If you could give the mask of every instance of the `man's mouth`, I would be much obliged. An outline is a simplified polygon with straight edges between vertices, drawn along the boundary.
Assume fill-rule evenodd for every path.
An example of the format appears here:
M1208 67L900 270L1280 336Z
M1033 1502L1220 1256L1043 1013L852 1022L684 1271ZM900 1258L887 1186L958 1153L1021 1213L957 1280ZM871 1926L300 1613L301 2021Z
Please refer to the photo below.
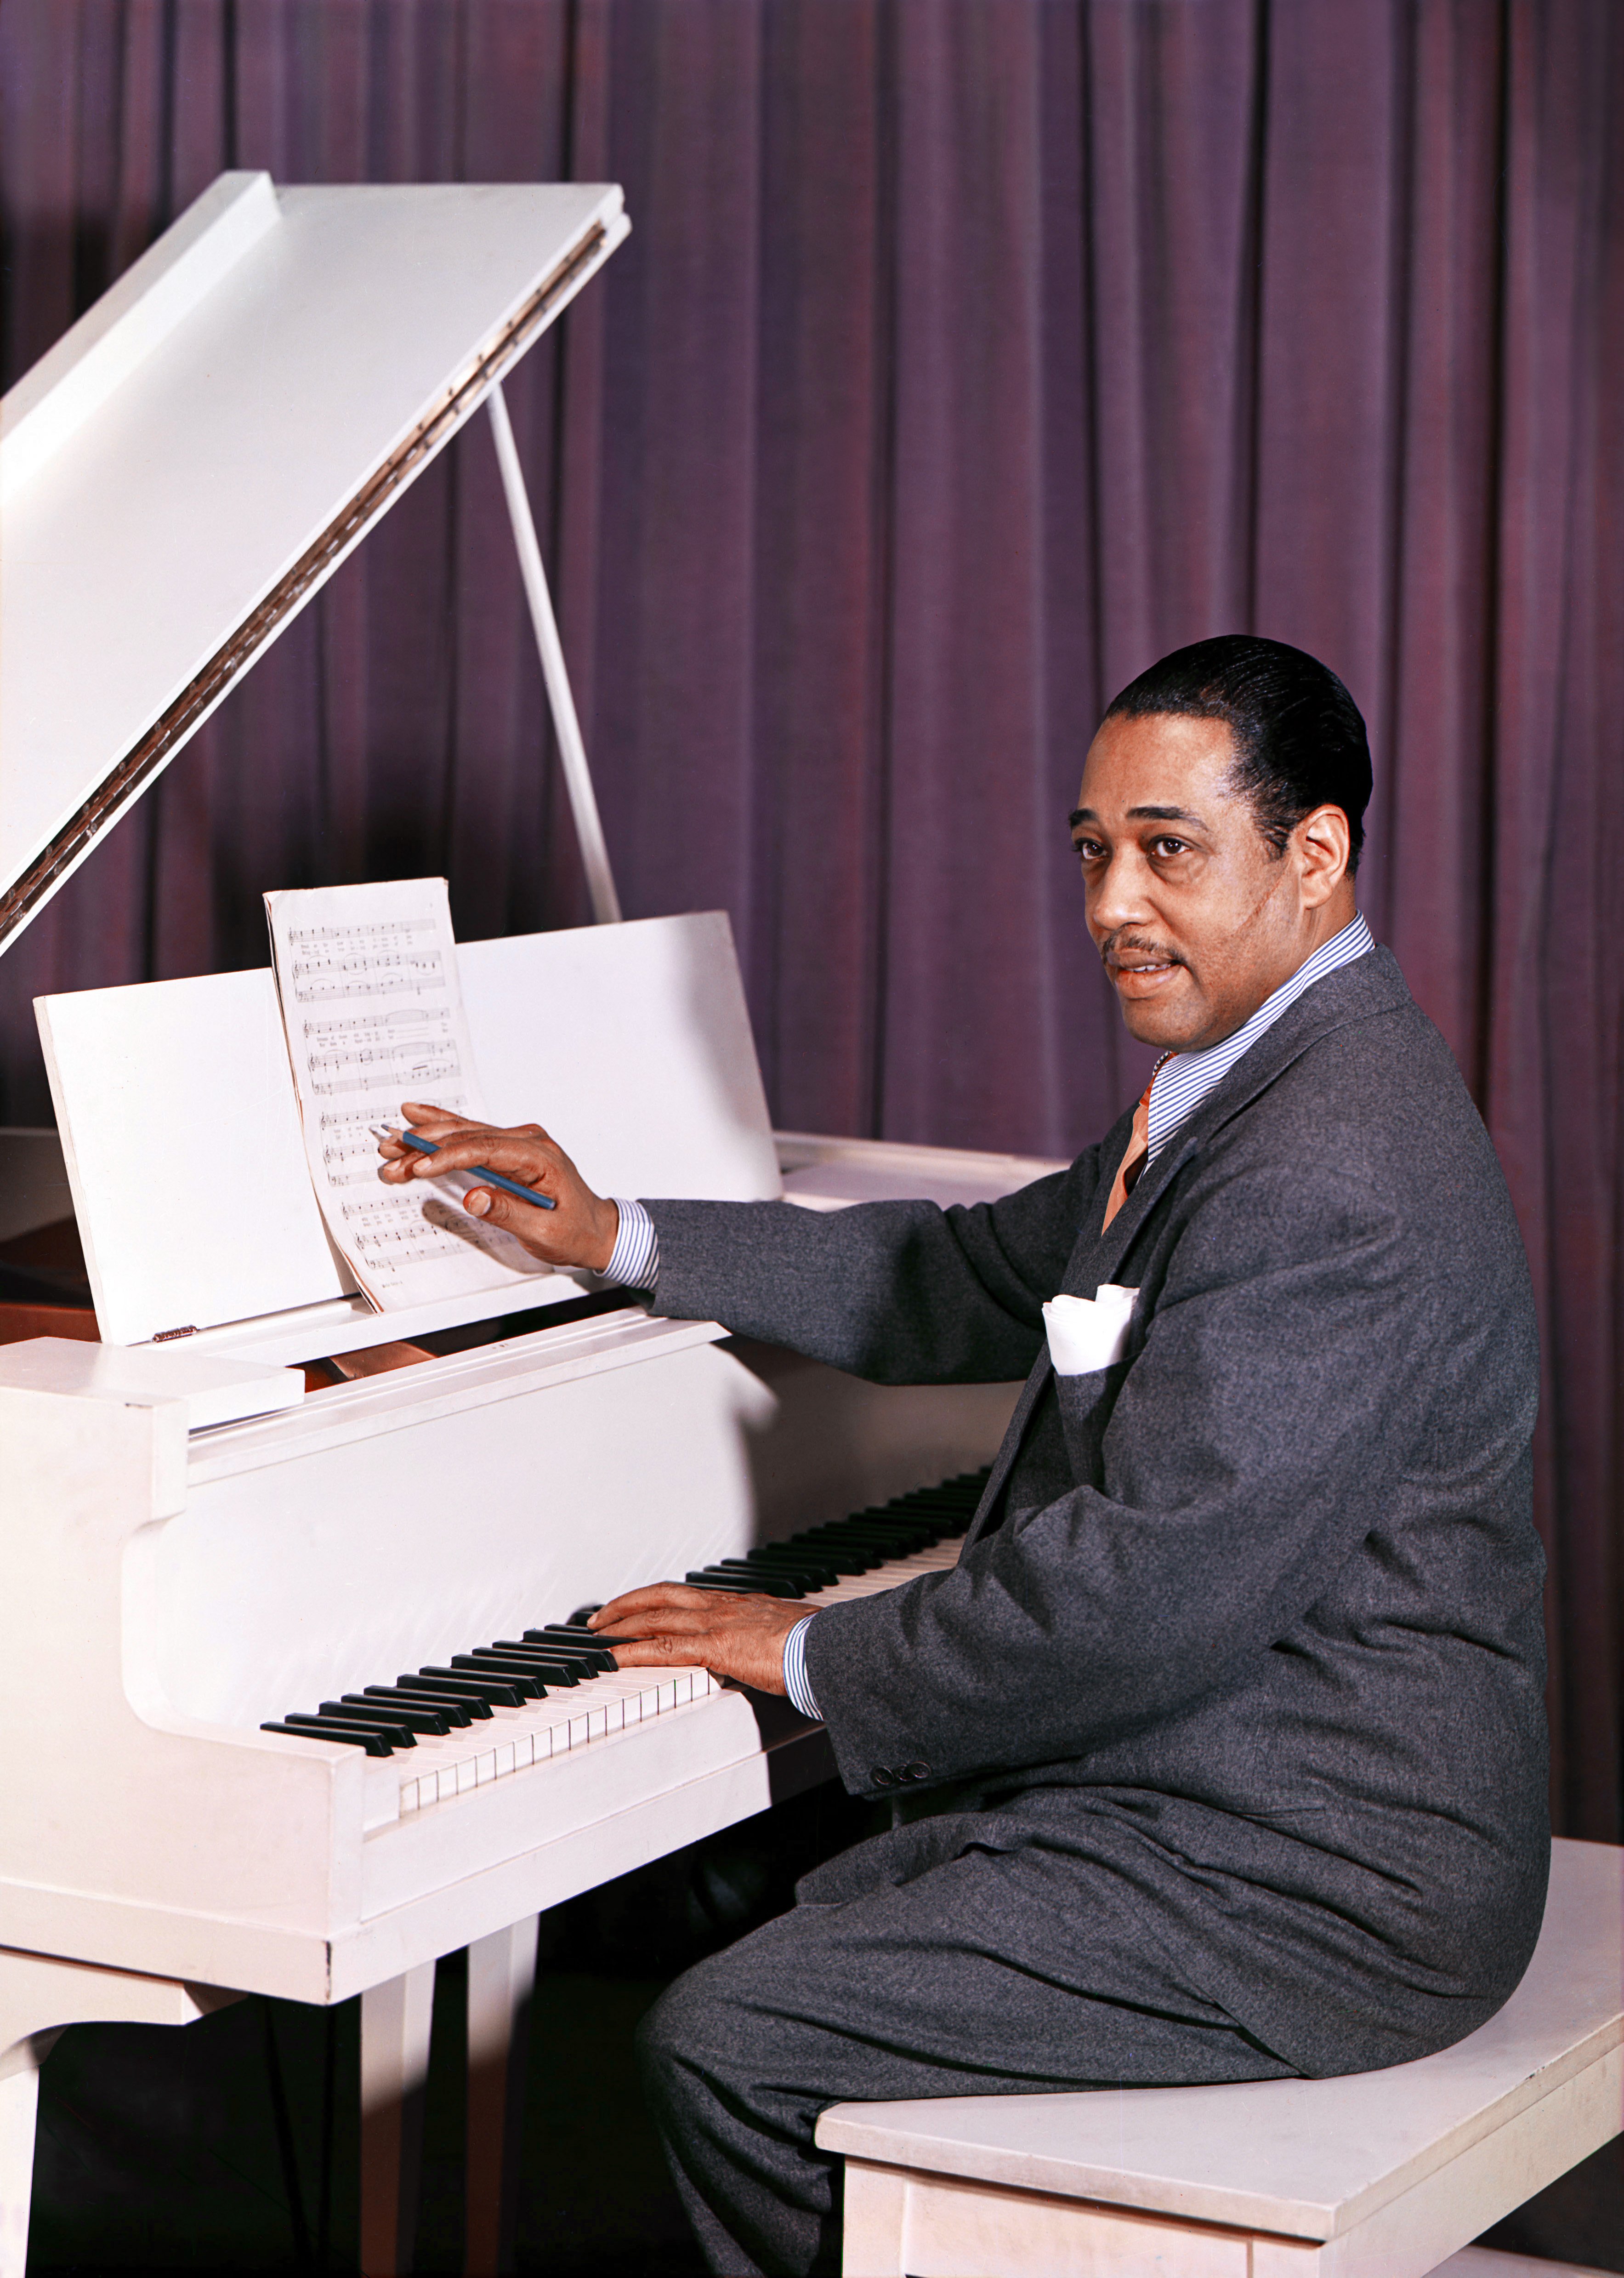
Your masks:
M1178 969L1182 961L1158 949L1147 946L1118 948L1108 953L1105 961L1113 982L1119 984L1125 980L1145 982L1161 978Z

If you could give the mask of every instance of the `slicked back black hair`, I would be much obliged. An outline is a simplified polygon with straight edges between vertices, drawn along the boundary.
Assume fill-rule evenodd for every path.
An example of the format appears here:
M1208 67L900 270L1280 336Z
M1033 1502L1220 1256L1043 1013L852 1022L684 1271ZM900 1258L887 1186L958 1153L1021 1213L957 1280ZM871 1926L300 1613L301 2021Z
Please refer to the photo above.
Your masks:
M1107 708L1106 718L1171 714L1220 720L1231 728L1237 751L1230 784L1252 804L1260 829L1279 854L1284 852L1291 830L1320 805L1338 805L1347 816L1351 837L1350 873L1356 870L1363 842L1362 818L1373 785L1365 722L1343 682L1323 664L1294 646L1259 636L1235 634L1208 638L1169 654L1130 683Z

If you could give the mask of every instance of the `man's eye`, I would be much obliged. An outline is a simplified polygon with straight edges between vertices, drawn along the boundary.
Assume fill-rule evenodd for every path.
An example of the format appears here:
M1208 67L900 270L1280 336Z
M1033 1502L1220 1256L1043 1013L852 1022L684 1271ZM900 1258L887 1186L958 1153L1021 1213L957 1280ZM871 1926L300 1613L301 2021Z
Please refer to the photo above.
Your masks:
M1186 842L1176 837L1163 836L1153 841L1153 850L1159 856L1168 858L1188 851Z
M1083 862L1097 860L1102 858L1104 850L1099 843L1089 839L1080 839L1073 842L1076 852Z

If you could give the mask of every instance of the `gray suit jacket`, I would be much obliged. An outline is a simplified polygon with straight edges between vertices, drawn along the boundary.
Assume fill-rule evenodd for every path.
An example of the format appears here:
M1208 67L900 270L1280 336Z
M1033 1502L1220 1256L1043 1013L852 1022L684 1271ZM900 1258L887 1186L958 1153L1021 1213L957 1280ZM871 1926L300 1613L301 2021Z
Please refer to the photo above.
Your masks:
M1311 987L1208 1096L1103 1232L1102 1208L1130 1120L1061 1173L973 1210L884 1203L821 1216L778 1204L655 1204L660 1313L711 1318L883 1381L1027 1380L957 1571L819 1616L806 1660L847 1785L873 1794L908 1765L911 1818L858 1866L835 1865L817 1895L836 1897L860 1874L900 1881L967 1847L1043 1846L1086 1905L1106 1871L1199 1989L1300 2070L1322 2074L1394 2062L1451 2043L1493 2013L1519 1980L1540 1925L1548 1852L1540 1547L1531 1522L1529 1447L1536 1403L1537 1349L1526 1259L1495 1155L1445 1043L1412 1000L1392 957L1379 950ZM1042 1300L1109 1280L1139 1288L1126 1359L1094 1374L1056 1378L1042 1335Z

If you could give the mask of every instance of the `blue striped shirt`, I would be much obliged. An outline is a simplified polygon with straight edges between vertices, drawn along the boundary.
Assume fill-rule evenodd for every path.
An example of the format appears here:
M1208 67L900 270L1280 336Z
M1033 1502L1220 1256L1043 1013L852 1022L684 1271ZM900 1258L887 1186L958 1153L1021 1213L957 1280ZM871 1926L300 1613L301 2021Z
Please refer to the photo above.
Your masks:
M1172 1054L1160 1065L1154 1078L1149 1107L1147 1166L1239 1059L1309 987L1332 972L1369 952L1376 945L1363 916L1357 917L1316 951L1229 1037L1204 1050ZM651 1219L640 1203L616 1200L621 1214L621 1232L604 1279L630 1286L652 1288L658 1273L658 1242ZM806 1633L816 1615L805 1616L788 1634L783 1650L782 1670L788 1697L801 1714L816 1720L820 1713L804 1667Z
M1155 1073L1149 1105L1147 1167L1235 1064L1309 987L1332 972L1368 953L1376 944L1361 913L1318 949L1269 997L1240 1028L1223 1041L1202 1050L1175 1053L1164 1059Z

